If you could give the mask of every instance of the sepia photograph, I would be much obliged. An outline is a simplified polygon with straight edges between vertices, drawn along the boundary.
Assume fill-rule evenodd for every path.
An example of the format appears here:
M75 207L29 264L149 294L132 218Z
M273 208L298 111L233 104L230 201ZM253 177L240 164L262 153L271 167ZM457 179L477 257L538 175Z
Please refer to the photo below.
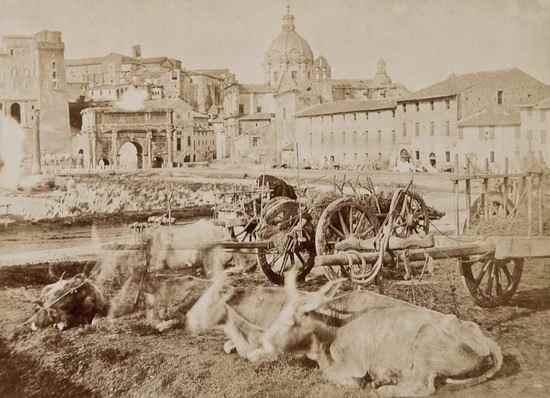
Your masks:
M548 398L550 383L550 0L0 0L0 398L337 398L418 397L461 398Z

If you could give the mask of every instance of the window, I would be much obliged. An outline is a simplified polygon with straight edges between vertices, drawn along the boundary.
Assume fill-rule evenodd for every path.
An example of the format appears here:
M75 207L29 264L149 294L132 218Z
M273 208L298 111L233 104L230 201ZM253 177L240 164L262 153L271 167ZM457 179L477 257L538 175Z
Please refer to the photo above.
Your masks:
M357 145L357 133L355 130L353 133L352 143L354 146Z
M365 119L368 120L369 119L368 114L368 112L365 112Z
M239 114L243 114L244 112L244 106L243 104L239 104Z
M189 135L187 138L187 143L190 148L191 145L191 138Z
M493 163L495 162L495 153L494 151L490 151L490 162Z
M178 74L177 70L173 70L172 73L172 80L178 80Z
M392 130L392 144L395 144L396 142L396 134L395 130Z
M415 156L416 160L420 160L421 156L420 151L416 150L415 152Z
M345 145L346 145L346 133L344 130L342 133L342 144Z
M407 127L406 122L403 122L403 127L402 131L403 137L406 137L407 135Z
M286 108L283 108L283 119L287 120L286 119Z
M464 132L462 127L459 127L458 132L458 136L459 140L463 140L464 138Z
M55 79L53 82L53 88L56 89L58 88L58 83Z
M395 118L396 114L396 113L395 109L392 109L392 118Z
M450 100L448 99L445 100L446 105L446 109L449 110L450 108Z
M543 109L541 109L540 112L540 121L543 122L546 120L546 111Z
M353 113L353 118L355 122L357 119L357 114L355 113Z
M421 123L417 122L415 124L415 136L420 136L420 124Z
M450 121L446 121L446 136L450 136Z
M446 162L450 162L451 160L451 155L450 151L446 151L445 154L445 156Z
M262 107L261 106L257 106L256 108L256 112L259 113L263 112L262 111Z
M378 130L378 143L381 144L382 142L382 131L380 130Z
M56 69L56 62L54 61L52 61L52 65L51 63L52 67L52 69Z
M368 143L369 139L369 134L368 130L366 130L364 136L365 143Z
M291 77L294 81L297 77L297 71L291 71Z
M415 103L416 109L416 111L419 112L420 110L420 106L419 102L417 102Z
M504 91L500 90L498 91L497 92L497 102L500 106L503 102L503 92Z
M406 104L404 104L402 105L403 109L403 112L406 113Z
M434 108L434 101L430 101L430 108L433 112Z
M9 52L11 56L13 56L15 52L14 53L14 49L10 49Z
M491 128L490 126L489 135L489 139L494 140L495 138L495 128L493 125Z
M435 134L435 124L434 122L430 122L430 136L434 136Z
M57 76L56 73L55 69L52 73L52 79L55 80Z
M546 130L541 130L540 133L540 142L541 144L545 144L546 142Z
M181 151L181 138L178 137L176 141L176 149L178 152Z
M515 128L513 129L515 129L514 133L516 141L517 140L519 140L521 136L520 126L515 126Z

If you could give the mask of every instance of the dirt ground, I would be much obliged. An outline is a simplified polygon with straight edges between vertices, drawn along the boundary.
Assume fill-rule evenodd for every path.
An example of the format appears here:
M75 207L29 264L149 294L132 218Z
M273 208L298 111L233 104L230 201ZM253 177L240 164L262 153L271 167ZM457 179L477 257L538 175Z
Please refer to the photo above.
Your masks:
M32 304L24 300L23 286L5 276L0 286L0 311L3 315L0 321L0 397L287 397L359 397L374 396L371 391L333 385L323 380L321 373L314 362L298 358L286 358L269 364L255 365L240 358L235 354L224 354L223 349L224 336L218 332L192 336L180 328L160 335L146 324L143 315L138 313L118 321L114 326L82 327L60 332L52 328L36 332L22 331L20 326L32 313ZM422 285L404 285L391 281L387 283L386 294L475 321L502 346L505 357L504 366L495 379L473 388L458 390L442 387L435 396L443 397L546 397L550 388L550 350L548 346L548 331L550 327L550 261L535 260L526 263L520 289L509 305L495 309L482 309L473 305L461 280L454 260L439 261L433 273ZM243 286L269 283L259 270L252 274L236 276L233 283ZM313 289L325 282L323 276L311 277L304 288ZM40 287L29 278L25 281L29 294L37 294Z

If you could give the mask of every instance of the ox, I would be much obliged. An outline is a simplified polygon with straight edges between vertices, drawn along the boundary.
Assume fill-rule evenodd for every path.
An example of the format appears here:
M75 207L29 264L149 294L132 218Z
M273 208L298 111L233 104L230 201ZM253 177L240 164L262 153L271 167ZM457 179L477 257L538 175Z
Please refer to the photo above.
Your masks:
M221 328L229 340L224 344L224 350L228 353L235 349L241 357L248 358L250 354L260 349L263 335L277 318L284 307L287 300L287 295L284 288L278 287L269 287L239 288L225 286L227 272L217 273L211 285L186 315L186 328L190 331L196 333L215 328ZM296 296L309 295L316 297L332 297L333 283L329 283L317 293L305 293L296 291Z
M54 325L60 330L77 325L91 323L94 317L107 315L108 305L101 292L92 281L87 278L81 273L72 278L64 280L60 280L55 283L46 286L42 289L39 300L34 302L37 304L37 311L27 322L31 324L31 329L35 330Z
M453 315L447 315L367 291L360 291L334 298L321 295L303 296L296 294L295 283L289 281L287 288L289 299L277 318L262 337L261 347L247 356L252 361L285 352L300 352L317 361L325 377L336 384L357 385L369 380L377 393L384 397L415 396L426 396L434 393L436 379L451 384L469 386L483 382L494 376L501 368L503 360L500 348L493 340L485 336L478 325L472 322L459 320ZM476 377L468 377L484 370L483 374Z

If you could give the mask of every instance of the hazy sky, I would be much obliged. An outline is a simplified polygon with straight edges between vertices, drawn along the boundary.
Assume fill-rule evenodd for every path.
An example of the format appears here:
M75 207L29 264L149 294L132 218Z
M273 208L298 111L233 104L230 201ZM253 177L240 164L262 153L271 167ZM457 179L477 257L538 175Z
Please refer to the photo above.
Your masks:
M322 53L332 65L334 78L367 78L374 74L378 58L385 57L392 78L403 83L410 89L418 89L446 77L450 74L517 66L546 83L550 83L550 0L290 0L291 10L296 18L297 31L309 42L316 56ZM0 0L0 35L13 33L28 34L44 29L63 31L67 58L99 56L112 52L129 53L132 45L141 43L143 56L165 55L181 59L187 68L231 68L242 82L263 82L262 64L264 53L280 30L280 22L288 0Z

